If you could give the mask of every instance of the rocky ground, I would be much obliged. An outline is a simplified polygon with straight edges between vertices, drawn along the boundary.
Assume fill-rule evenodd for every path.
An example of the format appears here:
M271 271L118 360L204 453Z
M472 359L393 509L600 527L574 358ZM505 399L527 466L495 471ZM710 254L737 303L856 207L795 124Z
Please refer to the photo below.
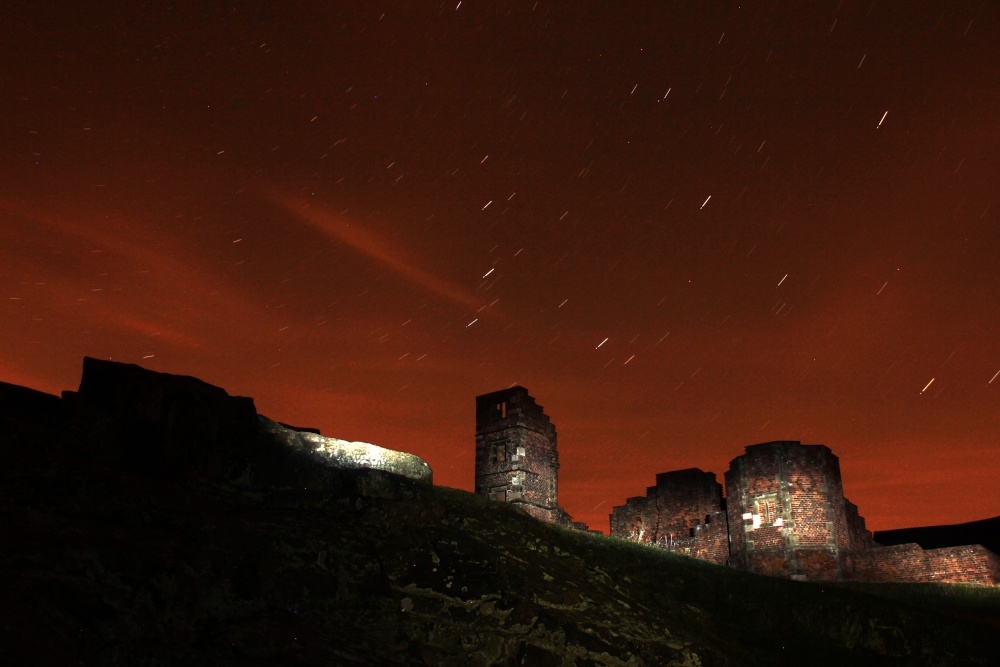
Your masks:
M62 400L8 385L0 386L0 526L0 663L15 665L775 665L1000 665L1000 649L993 639L1000 626L1000 591L994 588L923 587L917 596L882 595L880 587L841 587L758 577L609 538L540 523L507 505L381 471L333 469L270 436L248 402L189 378L112 372Z

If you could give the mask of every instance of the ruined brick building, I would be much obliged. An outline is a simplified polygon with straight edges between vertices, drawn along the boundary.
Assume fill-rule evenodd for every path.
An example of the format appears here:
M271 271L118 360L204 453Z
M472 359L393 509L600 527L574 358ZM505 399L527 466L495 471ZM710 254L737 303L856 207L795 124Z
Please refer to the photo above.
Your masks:
M721 565L729 561L728 531L722 489L714 474L694 468L657 474L655 486L647 488L647 496L629 498L624 506L615 508L611 516L611 535L689 555Z
M927 581L1000 584L1000 557L979 545L924 550L915 543L884 548L875 542L856 506L844 497L838 458L824 445L804 445L796 441L776 441L746 447L744 454L732 460L725 476L726 497L714 474L692 469L659 474L645 496L629 498L623 506L615 507L609 519L612 535L757 573L802 580Z
M476 398L476 437L475 492L502 502L514 503L531 515L544 521L586 529L586 525L573 522L571 518L558 504L558 472L559 466L555 427L543 410L523 387L515 386L507 389L482 395Z
M655 486L647 487L645 496L632 497L610 514L610 535L756 573L802 580L853 580L877 582L917 582L926 581L1000 584L1000 556L979 545L924 549L915 543L884 547L875 542L857 508L844 497L839 460L827 446L777 441L748 446L744 454L732 460L725 476L725 496L715 474L694 468L657 474ZM512 503L542 521L586 529L586 525L574 522L558 502L558 452L555 426L524 387L517 386L476 397L476 439L475 492L497 501Z

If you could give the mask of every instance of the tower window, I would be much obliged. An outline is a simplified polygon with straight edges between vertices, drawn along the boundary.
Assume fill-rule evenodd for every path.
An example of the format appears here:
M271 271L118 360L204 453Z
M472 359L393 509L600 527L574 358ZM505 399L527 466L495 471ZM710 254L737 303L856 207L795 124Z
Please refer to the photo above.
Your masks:
M499 414L500 418L505 419L507 418L507 407L508 405L506 401L504 401L497 404L497 410Z
M780 518L778 510L777 498L772 494L756 499L754 505L756 510L755 515L759 517L759 522L764 524L773 525L781 525L777 523Z

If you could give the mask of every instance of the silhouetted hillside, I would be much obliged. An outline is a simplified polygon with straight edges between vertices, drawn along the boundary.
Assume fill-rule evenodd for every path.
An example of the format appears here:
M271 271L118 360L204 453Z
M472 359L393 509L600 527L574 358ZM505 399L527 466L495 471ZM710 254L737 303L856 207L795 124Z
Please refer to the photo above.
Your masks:
M1000 591L987 586L833 586L764 578L623 541L538 522L509 505L380 471L332 469L273 435L254 411L252 402L192 379L103 365L100 383L84 377L80 391L61 398L0 384L0 519L4 528L0 559L0 663L16 665L662 665L1000 665L1000 647L993 641L1000 618Z

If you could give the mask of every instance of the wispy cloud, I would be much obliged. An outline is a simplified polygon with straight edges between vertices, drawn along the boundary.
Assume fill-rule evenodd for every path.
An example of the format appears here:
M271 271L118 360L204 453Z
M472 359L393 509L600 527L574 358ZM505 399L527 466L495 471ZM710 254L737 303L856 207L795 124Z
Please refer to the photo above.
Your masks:
M272 192L270 196L273 202L323 234L330 239L346 244L388 268L412 284L457 304L479 312L487 304L472 292L455 283L444 278L423 267L420 260L407 250L380 237L352 218L325 210L319 205L286 193Z
M168 234L140 225L105 217L97 221L75 215L66 215L0 198L0 214L11 222L0 231L0 239L25 251L0 269L0 277L6 277L8 285L20 287L7 298L17 298L25 313L37 313L54 322L73 323L62 332L50 325L43 333L48 341L75 329L96 332L89 340L102 340L105 333L113 348L127 349L126 336L188 349L201 348L208 343L206 336L218 329L237 335L243 328L224 324L252 319L257 307L251 298L226 283L222 275L204 262L178 258L174 241ZM24 275L45 278L41 286L20 286ZM58 254L47 248L59 248Z

